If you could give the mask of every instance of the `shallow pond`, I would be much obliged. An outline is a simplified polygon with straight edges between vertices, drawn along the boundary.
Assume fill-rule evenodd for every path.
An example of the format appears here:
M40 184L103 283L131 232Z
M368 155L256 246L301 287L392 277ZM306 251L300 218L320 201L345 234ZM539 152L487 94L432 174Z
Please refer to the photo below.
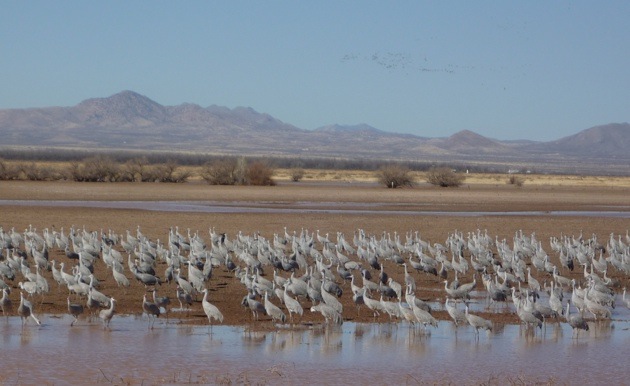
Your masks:
M245 204L240 202L188 201L76 201L54 200L0 200L0 206L31 206L64 207L110 208L121 209L130 209L171 212L222 213L303 213L358 214L403 214L410 215L470 217L483 216L555 216L574 217L578 216L589 217L620 218L630 218L630 208L626 206L615 207L603 206L602 210L580 211L478 211L458 211L414 210L402 209L398 210L382 209L398 205L390 203L348 203L326 202L249 202Z
M441 322L426 333L420 328L411 328L406 324L364 324L346 323L341 326L316 326L304 329L268 331L249 331L242 327L228 326L189 326L172 319L168 323L161 319L149 331L147 318L138 316L115 316L108 332L98 322L89 323L83 318L72 328L69 316L58 317L43 315L43 326L37 327L31 319L23 329L20 318L12 317L0 321L1 342L2 384L53 384L58 385L87 383L144 384L224 383L309 384L423 384L429 382L475 384L491 381L496 384L525 381L590 384L623 384L628 382L628 358L630 354L630 321L590 322L591 329L575 338L569 325L551 323L541 330L532 331L517 325L495 326L495 331L478 335L469 327L454 328L451 322Z

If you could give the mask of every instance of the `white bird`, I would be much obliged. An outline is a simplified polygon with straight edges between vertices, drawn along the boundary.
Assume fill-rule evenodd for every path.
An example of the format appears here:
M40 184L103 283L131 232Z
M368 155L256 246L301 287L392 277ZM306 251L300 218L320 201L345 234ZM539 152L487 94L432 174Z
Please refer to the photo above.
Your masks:
M110 299L110 308L108 309L101 310L99 313L99 317L102 321L105 329L109 329L109 325L113 316L115 313L115 305L116 301L113 297L111 298Z
M9 291L6 287L2 289L3 294L2 298L0 300L0 308L2 309L3 315L6 315L8 319L8 313L12 308L12 302L10 298L9 297Z
M208 318L209 323L212 328L212 318L220 323L222 323L224 318L223 315L215 305L211 303L207 300L208 294L208 289L204 287L203 291L204 295L202 302L204 312Z

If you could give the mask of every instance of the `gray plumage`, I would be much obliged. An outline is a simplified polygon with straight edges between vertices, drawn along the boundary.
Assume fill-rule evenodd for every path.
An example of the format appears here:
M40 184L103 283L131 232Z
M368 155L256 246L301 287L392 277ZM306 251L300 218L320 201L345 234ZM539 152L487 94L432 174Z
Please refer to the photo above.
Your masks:
M453 320L455 325L457 326L461 323L467 323L467 318L466 320L465 312L458 309L457 308L456 304L454 305L449 303L450 299L446 297L445 306L446 310L449 315Z
M250 309L255 320L259 320L259 313L266 314L266 311L264 305L259 301L254 298L254 294L250 292L250 294L245 296L243 300L242 304Z
M167 313L168 311L168 307L170 304L170 298L167 296L157 296L157 291L155 288L152 292L153 297L153 301L160 309L161 313Z
M289 313L289 316L292 321L292 315L293 313L297 314L301 316L303 315L303 309L299 302L288 294L288 286L291 284L288 282L286 282L284 288L285 288L284 295L284 303Z
M469 313L469 308L467 304L465 307L465 315L466 319L471 326L475 328L476 334L478 334L480 329L484 329L488 331L492 331L492 325L491 321L485 319L479 316L475 315Z
M83 305L79 304L72 303L70 302L70 298L68 296L67 301L68 308L68 312L73 318L73 320L70 325L71 327L75 324L74 323L78 321L78 317L84 312L84 308Z
M22 320L22 325L24 326L29 315L38 325L42 325L38 318L34 315L32 306L31 302L24 298L23 292L20 292L20 304L17 311Z
M155 303L147 301L147 297L146 292L143 296L143 300L142 305L143 310L147 315L149 319L149 323L148 328L152 329L155 322L155 319L159 317L160 313L160 309Z
M343 306L339 300L333 295L328 292L325 287L323 283L320 289L322 298L325 304L326 304L331 307L340 314L343 314Z
M264 303L264 307L267 314L272 317L272 321L276 322L285 323L286 321L286 316L283 311L269 300L269 294L265 291Z
M184 310L183 303L188 304L186 305L191 306L193 303L193 299L191 295L182 290L182 288L178 285L176 289L177 298L180 304L180 310Z
M324 303L319 304L311 307L311 312L320 312L325 319L327 323L332 322L335 324L340 325L343 323L343 319L340 313L338 312L332 307Z
M437 328L438 324L437 320L428 312L422 309L416 305L414 300L416 295L412 293L408 296L410 299L410 304L417 321L425 326L430 325Z
M579 336L579 329L587 331L589 330L589 325L583 318L580 314L576 314L570 315L570 302L569 300L566 307L565 319L572 328L574 335L577 329L577 336Z

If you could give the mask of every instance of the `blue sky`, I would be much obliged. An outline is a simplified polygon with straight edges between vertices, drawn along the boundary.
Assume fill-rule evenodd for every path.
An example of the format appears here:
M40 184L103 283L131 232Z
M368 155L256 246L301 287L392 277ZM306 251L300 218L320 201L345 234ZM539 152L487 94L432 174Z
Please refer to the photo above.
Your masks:
M384 131L407 133L430 137L444 137L466 129L497 139L553 140L599 124L630 121L630 1L393 1L59 1L4 1L0 15L0 108L72 106L87 98L109 96L123 90L133 90L167 106L187 102L201 105L248 106L306 130L326 125L366 123Z

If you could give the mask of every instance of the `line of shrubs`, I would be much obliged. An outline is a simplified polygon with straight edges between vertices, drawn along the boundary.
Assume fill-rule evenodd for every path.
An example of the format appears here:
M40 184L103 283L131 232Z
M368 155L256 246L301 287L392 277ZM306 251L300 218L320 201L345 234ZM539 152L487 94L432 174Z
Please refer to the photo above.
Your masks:
M0 158L0 180L22 180L43 181L66 180L80 182L148 182L185 183L194 175L190 168L183 168L175 161L169 160L164 163L151 164L145 156L130 159L121 163L106 155L97 155L78 161L73 161L62 167L49 162L38 163L32 162L9 162ZM249 160L244 157L224 157L208 161L198 169L198 176L207 183L213 185L239 185L272 186L277 185L273 179L274 169L269 162L261 160ZM411 168L403 164L391 163L383 166L375 172L379 183L389 188L410 187L414 184ZM457 187L463 183L465 176L447 167L430 168L426 175L426 181L431 184L444 187ZM291 168L290 178L294 181L300 181L305 173L302 167Z
M47 181L66 180L80 182L149 182L180 183L187 182L194 174L189 170L183 169L175 160L169 160L163 163L152 164L146 157L133 158L121 163L106 155L97 155L78 161L73 161L64 167L54 165L50 163L20 162L11 163L0 158L0 180L20 180ZM206 162L200 169L201 178L209 184L220 185L275 185L272 177L274 170L269 164L262 161L253 161L249 162L244 158L223 158Z

